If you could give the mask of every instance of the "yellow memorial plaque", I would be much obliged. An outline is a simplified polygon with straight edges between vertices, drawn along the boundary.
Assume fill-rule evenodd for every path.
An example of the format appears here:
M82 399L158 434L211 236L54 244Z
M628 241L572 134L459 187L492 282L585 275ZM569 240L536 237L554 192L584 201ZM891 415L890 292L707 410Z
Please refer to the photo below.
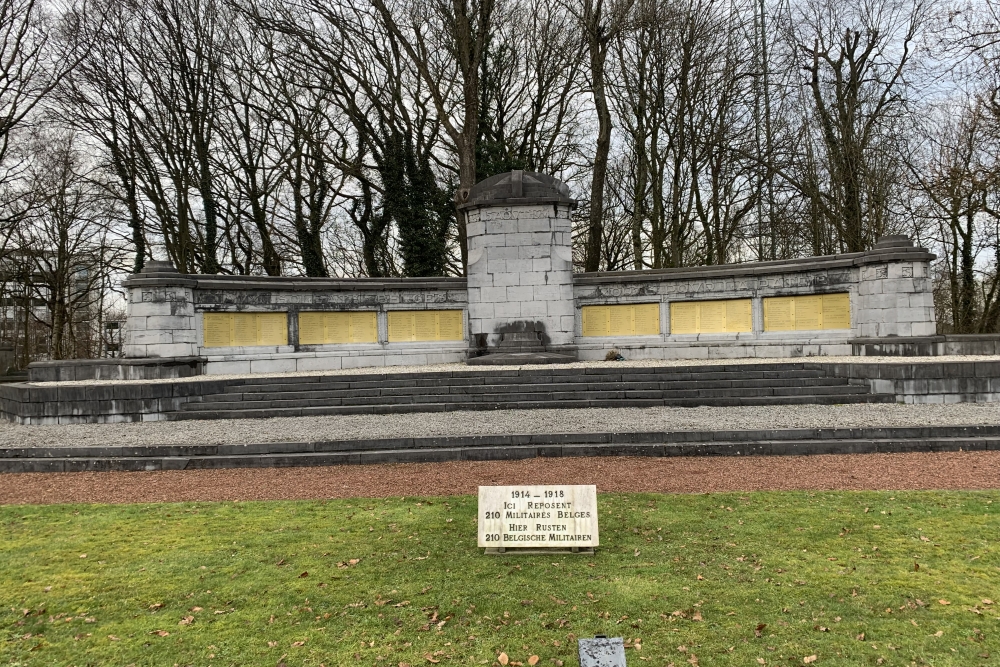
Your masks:
M257 326L257 338L256 345L266 345L283 346L288 344L288 336L287 313L260 313L256 314Z
M582 311L582 328L583 336L591 337L596 336L632 336L655 335L660 334L659 321L659 303L651 304L637 304L605 306L583 306Z
M673 334L694 334L698 333L698 302L674 302L670 304L670 332Z
M726 303L723 301L708 301L700 303L699 328L699 333L726 333Z
M255 314L245 313L234 313L234 345L239 346L254 346L258 344L258 331L257 320Z
M352 312L350 315L350 331L351 341L357 343L376 343L378 338L377 325L377 317L375 312Z
M726 301L726 314L727 332L748 332L752 331L752 311L751 300L746 299Z
M406 342L414 340L413 327L413 315L411 311L390 311L387 313L388 327L388 338L389 342Z
M233 313L203 313L204 345L207 347L221 347L233 345Z
M650 304L638 304L633 306L634 312L634 335L660 335L660 311L658 303Z
M389 342L407 342L453 340L462 340L464 336L463 316L461 310L422 310L418 311L388 311L388 326Z
M764 313L765 331L795 330L794 315L794 297L774 297L763 299Z
M415 311L413 315L414 319L414 341L430 341L439 340L436 313L433 311Z
M287 313L282 312L270 313L203 313L204 347L263 346L280 346L287 345Z
M345 312L307 312L299 313L299 343L308 345L315 344L377 343L377 314L373 311Z
M850 329L850 296L846 293L764 298L765 330L768 331Z
M606 336L610 335L610 307L606 306L584 306L582 309L582 333L584 337Z
M300 312L298 316L299 338L300 344L308 345L317 344L322 344L326 342L326 337L324 329L324 313L320 312Z
M675 302L670 303L671 334L726 333L748 332L752 330L751 299L740 299L738 300L726 300Z
M609 323L609 334L613 336L627 336L634 335L634 309L630 306L613 306L608 308L610 312Z
M841 293L839 294L826 294L822 296L823 326L824 329L849 329L851 325L850 322L850 298L848 293Z
M464 338L463 333L463 312L459 310L438 311L439 336L441 340L461 340Z
M794 318L796 330L815 330L823 328L822 323L823 316L822 307L822 298L819 296L803 296L794 298Z
M324 342L334 344L345 344L351 342L350 327L350 314L345 312L332 312L323 314L324 328Z

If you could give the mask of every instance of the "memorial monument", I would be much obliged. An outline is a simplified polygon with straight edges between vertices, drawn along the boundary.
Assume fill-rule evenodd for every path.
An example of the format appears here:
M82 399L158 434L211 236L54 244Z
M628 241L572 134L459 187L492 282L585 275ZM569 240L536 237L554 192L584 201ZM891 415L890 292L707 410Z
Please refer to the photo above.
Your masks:
M575 204L566 185L546 174L512 170L477 183L462 210L468 221L468 276L431 278L318 278L181 274L166 261L149 261L143 271L125 280L129 305L122 359L75 362L74 377L129 377L158 378L182 375L299 371L455 362L516 364L601 359L613 348L629 359L761 358L864 354L996 353L996 340L974 342L936 336L930 265L935 256L901 236L886 237L866 252L768 262L637 271L573 274L571 216ZM60 362L42 362L33 372L53 375Z

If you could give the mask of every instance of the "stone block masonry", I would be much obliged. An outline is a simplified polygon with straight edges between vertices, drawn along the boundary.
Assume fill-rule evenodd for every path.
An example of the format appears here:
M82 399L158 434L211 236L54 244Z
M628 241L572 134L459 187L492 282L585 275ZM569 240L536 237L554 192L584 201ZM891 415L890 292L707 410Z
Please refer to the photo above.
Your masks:
M609 349L616 348L628 358L684 358L790 357L864 354L862 350L907 348L905 341L935 335L935 317L929 265L934 256L905 237L885 237L870 251L866 252L783 261L645 271L581 274L574 277L574 298L578 313L577 348L581 359L603 359ZM626 332L587 336L583 328L583 309L595 306L626 306L632 304L657 304L660 312L659 334L630 335ZM674 330L676 312L685 304L711 304L729 300L748 300L752 313L750 330L728 330L724 325L706 326ZM785 322L768 322L764 312L771 299L796 303L801 312L798 321L785 312ZM816 297L845 295L848 310L835 321L830 313L824 323ZM939 349L924 345L925 353L937 354ZM953 355L962 346L955 344L949 350Z
M518 171L492 177L476 185L470 193L470 200L462 207L467 217L468 248L469 325L474 355L496 351L504 334L536 334L546 351L573 353L576 339L573 299L572 234L571 212L576 204L568 195L568 188L550 176Z
M123 352L127 360L159 360L163 371L147 365L116 368L84 364L62 371L50 364L31 369L37 379L104 377L172 377L193 372L233 374L459 362L496 362L515 347L521 355L510 364L603 359L612 348L629 358L689 359L870 354L963 353L963 341L936 337L930 263L935 257L903 236L885 237L869 252L748 264L640 271L573 274L571 213L576 205L566 185L546 174L514 171L488 178L475 186L459 211L466 221L468 244L467 278L416 278L356 279L179 274L169 262L154 261L123 283L129 295ZM996 340L976 340L969 349L997 349Z

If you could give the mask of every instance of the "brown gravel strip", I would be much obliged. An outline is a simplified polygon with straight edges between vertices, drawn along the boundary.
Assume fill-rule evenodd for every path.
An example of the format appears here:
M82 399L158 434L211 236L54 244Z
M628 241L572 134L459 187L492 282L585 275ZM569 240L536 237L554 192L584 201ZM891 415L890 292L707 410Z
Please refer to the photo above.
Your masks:
M528 483L596 484L600 492L648 492L689 493L766 490L865 490L1000 489L1000 452L949 452L929 453L792 456L783 457L573 458L539 458L515 461L457 462L426 464L401 464L300 468L84 473L33 473L0 475L0 504L85 502L104 503L246 500L272 500L453 495L476 493L477 486Z

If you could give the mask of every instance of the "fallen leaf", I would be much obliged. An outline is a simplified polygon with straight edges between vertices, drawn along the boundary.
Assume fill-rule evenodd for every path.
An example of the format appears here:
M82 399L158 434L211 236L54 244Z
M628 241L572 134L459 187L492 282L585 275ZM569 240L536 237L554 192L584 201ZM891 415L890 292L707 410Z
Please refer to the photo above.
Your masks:
M148 633L157 635L161 637L165 637L169 636L170 633L166 631L162 630L155 630Z
M693 614L692 619L692 620L697 621L702 621L703 619L702 615L701 615L700 611L698 611Z
M982 598L982 603L986 605L992 605L993 603L993 601L989 599L984 598L983 600Z
M190 608L190 611L195 613L199 612L203 610L203 608L197 606Z
M81 554L80 557L82 559L87 558L87 554L83 553L85 554Z
M298 642L294 642L290 645L293 647L300 647L304 645L306 641L296 641Z
M428 662L435 664L437 664L441 661L439 659L435 659L431 653L428 653L423 656Z
M506 666L509 662L509 657L505 652L501 652L498 657L497 660L500 664Z
M754 631L755 637L759 638L762 637L763 630L768 626L765 624L759 624L755 629Z
M112 641L119 641L121 640L117 637L113 635L108 635L108 639Z
M816 661L817 659L817 655L813 654L815 655L808 656L803 658L803 663L806 664L810 664Z
M360 561L360 559L351 559L347 562L352 566L358 564Z
M276 641L268 641L267 644L269 648L274 648L278 646L278 642Z
M193 616L185 616L179 623L179 625L184 626L189 625L193 622L194 618Z
M943 631L940 631L940 630L933 634L933 636L938 637L940 637L944 635Z
M527 661L528 665L534 666L538 663L540 659L538 655L531 655L528 659Z
M298 578L305 578L309 576L308 572L306 571L300 574Z
M938 602L942 605L949 605L951 604L948 600L942 599L941 598Z

